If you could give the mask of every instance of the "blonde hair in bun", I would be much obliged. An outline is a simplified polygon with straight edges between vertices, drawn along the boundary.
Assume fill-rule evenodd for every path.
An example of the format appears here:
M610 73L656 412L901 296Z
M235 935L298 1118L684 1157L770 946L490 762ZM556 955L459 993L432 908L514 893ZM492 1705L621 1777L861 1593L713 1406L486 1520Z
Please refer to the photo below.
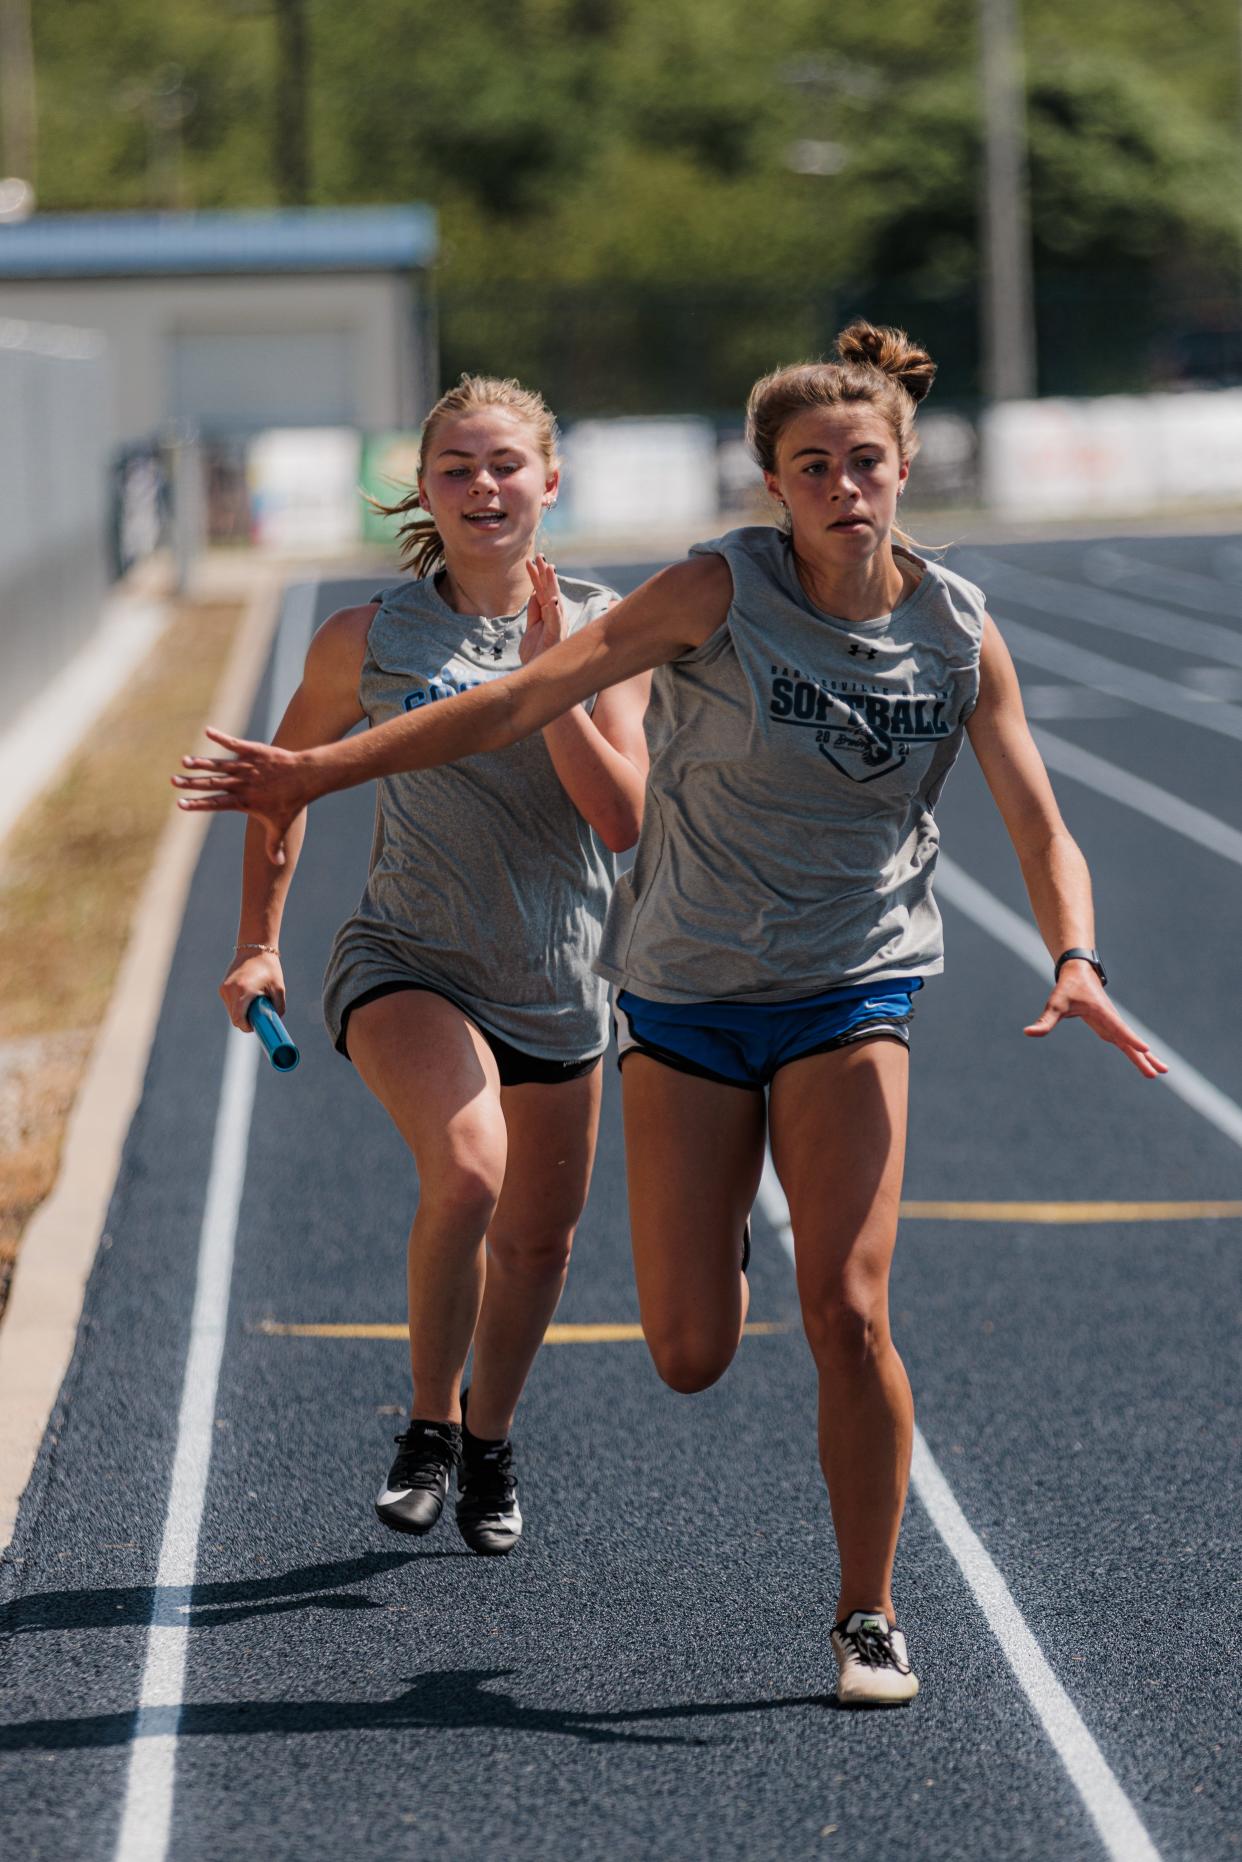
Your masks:
M840 332L835 341L835 353L840 363L855 363L871 367L899 382L916 405L926 397L935 379L936 365L926 350L912 341L904 331L894 327L873 325L863 319L856 319Z

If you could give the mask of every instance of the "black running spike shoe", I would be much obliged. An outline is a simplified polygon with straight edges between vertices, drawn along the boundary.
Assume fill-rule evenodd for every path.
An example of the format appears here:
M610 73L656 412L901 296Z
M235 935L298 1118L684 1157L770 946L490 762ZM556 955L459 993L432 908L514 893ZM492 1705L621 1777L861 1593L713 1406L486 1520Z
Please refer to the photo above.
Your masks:
M414 1420L401 1435L394 1437L398 1450L384 1486L374 1502L377 1516L386 1526L401 1533L421 1535L430 1531L438 1521L446 1498L452 1469L461 1461L462 1433L458 1424Z
M470 1549L483 1556L503 1555L511 1551L521 1535L523 1524L512 1467L512 1441L485 1441L473 1436L464 1420L468 1393L463 1392L462 1454L457 1473L458 1495L455 1513L459 1530Z

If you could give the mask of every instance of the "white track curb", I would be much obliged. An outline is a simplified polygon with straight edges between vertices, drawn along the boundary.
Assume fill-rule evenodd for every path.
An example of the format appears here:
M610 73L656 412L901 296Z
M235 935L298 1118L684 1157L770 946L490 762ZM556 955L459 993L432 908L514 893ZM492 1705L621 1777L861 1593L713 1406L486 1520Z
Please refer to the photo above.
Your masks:
M130 938L67 1130L59 1180L25 1232L0 1333L0 1551L11 1542L18 1509L74 1348L86 1282L93 1264L127 1132L141 1093L148 1057L189 889L210 817L176 814L165 830L134 913ZM283 574L255 564L252 594L210 709L210 720L235 733L244 729L267 659L277 617Z

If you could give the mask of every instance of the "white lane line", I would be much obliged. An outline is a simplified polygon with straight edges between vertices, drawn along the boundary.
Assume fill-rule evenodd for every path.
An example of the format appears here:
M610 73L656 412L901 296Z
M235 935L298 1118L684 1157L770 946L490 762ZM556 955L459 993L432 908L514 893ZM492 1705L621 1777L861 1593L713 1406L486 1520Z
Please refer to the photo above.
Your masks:
M1047 766L1128 807L1235 864L1242 865L1242 834L1219 818L1173 795L1169 792L1053 734L1041 726L1032 725L1032 734Z
M1038 683L1024 678L1022 685L1022 700L1028 721L1097 720L1131 716L1131 708L1123 702L1088 688L1064 683L1056 684Z
M1242 667L1242 631L1075 582L1070 582L1021 568L997 558L987 558L968 553L962 558L968 572L985 590L1024 607L1076 623L1084 622L1234 667Z
M1112 1862L1160 1862L1159 1854L1076 1708L1056 1677L1016 1605L996 1565L968 1523L919 1429L915 1428L911 1485L966 1581L1030 1705L1078 1793ZM769 1158L766 1162L758 1197L761 1209L793 1261L794 1247L787 1203Z
M1006 617L996 616L1001 632L1015 658L1133 703L1169 718L1176 718L1200 730L1212 731L1242 742L1242 708L1227 702L1215 702L1176 682L1133 668L1086 649L1068 643Z
M765 1154L764 1166L757 1199L767 1221L775 1231L792 1262L794 1258L794 1248L788 1204L778 1178L770 1153Z
M224 1344L236 1229L244 1180L257 1066L258 1042L232 1029L229 1035L198 1256L197 1286L178 1424L177 1446L155 1587L156 1594L127 1778L124 1808L116 1850L117 1862L162 1862L167 1852L172 1809L176 1740L175 1719L181 1704L187 1655L187 1625L159 1623L160 1600L171 1589L193 1585L214 1430L215 1399Z
M1242 619L1242 601L1235 586L1230 586L1219 578L1198 572L1168 568L1115 548L1100 546L1088 550L1084 558L1084 572L1093 583L1107 587L1133 588L1150 600L1161 600L1209 613L1225 615L1235 620Z
M937 896L946 899L1006 947L1051 985L1051 960L1036 930L942 853L937 858L935 881ZM1157 1082L1149 1082L1151 1091L1172 1091L1231 1141L1242 1148L1242 1108L1219 1089L1114 997L1113 1002L1119 1013L1169 1067L1169 1073Z
M256 1039L231 1029L226 1050L197 1259L196 1290L178 1421L177 1439L141 1687L116 1850L116 1862L165 1862L171 1828L177 1735L188 1650L189 1623L161 1623L161 1601L170 1589L192 1587L210 1465L216 1394L225 1339L236 1232L245 1176L259 1049ZM316 584L300 585L287 593L274 654L266 730L270 737L298 680L313 612Z
M919 1430L915 1430L910 1484L962 1572L1019 1683L1084 1804L1110 1857L1116 1862L1159 1862L1159 1853L1065 1689L1060 1684L1017 1607L999 1571L966 1518Z

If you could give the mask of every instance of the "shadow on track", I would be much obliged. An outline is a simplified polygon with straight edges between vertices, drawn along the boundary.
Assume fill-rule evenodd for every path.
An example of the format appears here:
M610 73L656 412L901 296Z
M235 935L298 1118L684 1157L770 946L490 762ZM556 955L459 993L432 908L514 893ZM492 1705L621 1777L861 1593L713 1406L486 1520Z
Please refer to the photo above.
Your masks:
M465 1547L461 1549L366 1554L354 1559L309 1566L255 1579L200 1583L157 1591L154 1586L33 1593L0 1606L0 1636L75 1630L167 1626L218 1627L250 1618L310 1608L345 1610L382 1609L385 1605L366 1596L329 1594L336 1589L406 1567L425 1558L475 1558Z
M827 1707L835 1702L819 1695L744 1702L683 1703L600 1713L548 1710L519 1704L509 1693L489 1691L488 1685L517 1672L511 1669L434 1671L417 1677L406 1692L388 1701L245 1701L191 1704L148 1711L147 1728L150 1735L209 1736L299 1735L337 1732L482 1729L574 1737L592 1744L708 1746L711 1740L668 1733L622 1731L634 1722L707 1719L800 1707ZM0 1729L0 1751L50 1751L115 1746L130 1743L135 1730L133 1711L75 1718L31 1720Z

